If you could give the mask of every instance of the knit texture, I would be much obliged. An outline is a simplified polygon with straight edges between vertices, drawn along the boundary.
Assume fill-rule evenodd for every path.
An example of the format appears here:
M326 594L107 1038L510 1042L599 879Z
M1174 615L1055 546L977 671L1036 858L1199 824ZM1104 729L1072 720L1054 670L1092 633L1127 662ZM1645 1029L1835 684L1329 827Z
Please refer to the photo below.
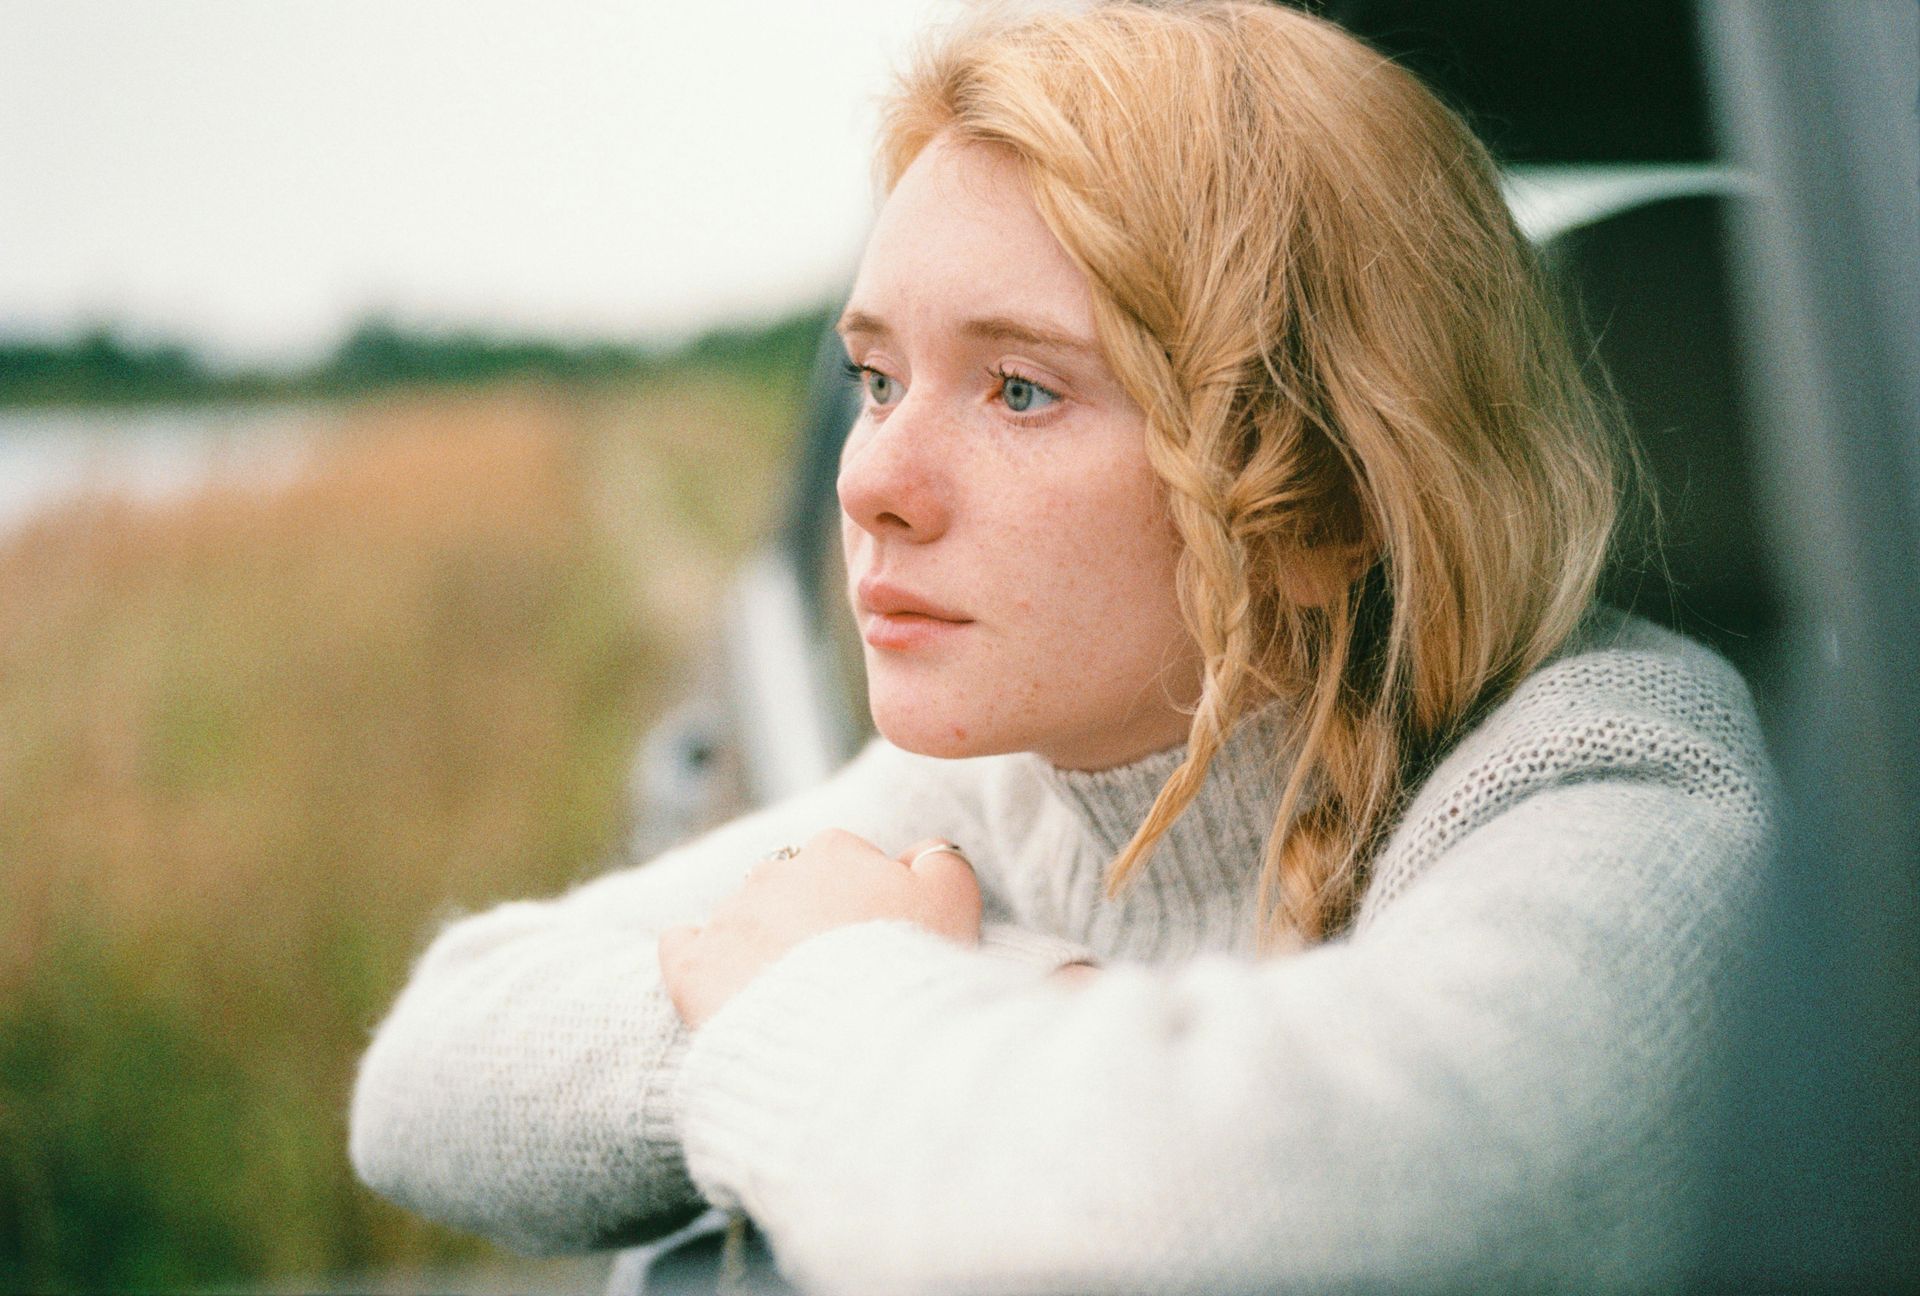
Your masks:
M1254 959L1253 890L1276 802L1286 717L1271 709L1239 727L1196 801L1121 898L1103 897L1104 867L1139 822L1179 752L1098 774L1059 772L1026 755L940 763L876 745L822 789L554 901L514 905L450 926L427 953L364 1061L353 1113L354 1164L373 1186L422 1212L532 1250L603 1245L665 1233L710 1202L751 1213L785 1271L807 1289L848 1293L1331 1290L1393 1286L1643 1288L1683 1277L1694 1193L1687 1135L1707 1111L1704 1078L1768 840L1769 779L1745 688L1721 659L1648 624L1606 613L1481 722L1427 777L1376 860L1354 931L1299 955ZM848 827L892 851L931 834L959 840L977 864L992 941L968 949L901 922L860 923L803 941L688 1038L659 987L653 935L705 912L767 851L828 826ZM1076 955L1106 964L1098 979L1065 987L1046 974Z

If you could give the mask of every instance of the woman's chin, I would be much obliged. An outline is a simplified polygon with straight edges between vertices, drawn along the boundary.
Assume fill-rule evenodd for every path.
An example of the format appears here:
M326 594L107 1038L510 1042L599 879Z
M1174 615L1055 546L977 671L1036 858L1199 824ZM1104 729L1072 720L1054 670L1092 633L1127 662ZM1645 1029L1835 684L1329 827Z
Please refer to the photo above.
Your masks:
M878 695L870 696L870 709L875 728L888 742L906 751L931 757L957 759L1025 749L1014 737L999 732L991 717L972 714L966 711L902 699L896 704Z

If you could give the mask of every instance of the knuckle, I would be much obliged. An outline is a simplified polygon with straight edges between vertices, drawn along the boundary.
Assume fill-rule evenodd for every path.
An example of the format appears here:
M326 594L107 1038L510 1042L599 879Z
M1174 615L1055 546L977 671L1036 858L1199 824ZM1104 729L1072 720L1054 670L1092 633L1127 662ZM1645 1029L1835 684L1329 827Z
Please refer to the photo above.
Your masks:
M839 828L829 827L816 832L807 841L805 850L829 850L842 843L852 835Z
M942 851L929 857L926 862L930 870L945 885L953 887L964 887L970 890L977 887L977 880L970 862L950 851Z

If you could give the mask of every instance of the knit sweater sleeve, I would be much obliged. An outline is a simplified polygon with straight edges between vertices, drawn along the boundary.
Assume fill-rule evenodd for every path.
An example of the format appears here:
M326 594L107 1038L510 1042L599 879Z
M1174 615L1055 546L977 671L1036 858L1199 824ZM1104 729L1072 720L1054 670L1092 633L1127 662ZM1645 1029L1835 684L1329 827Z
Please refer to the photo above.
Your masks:
M1251 962L1212 954L1176 967L1115 966L1081 989L1015 979L966 950L898 922L845 927L804 942L727 1004L695 1036L680 1077L682 1134L694 1177L715 1201L742 1205L766 1230L782 1268L809 1290L852 1293L1306 1290L1395 1287L1601 1289L1671 1283L1684 1254L1689 1163L1683 1135L1696 1113L1718 996L1737 963L1746 903L1767 841L1766 774L1737 682L1617 659L1613 679L1560 678L1567 698L1536 688L1430 781L1386 855L1418 860L1356 935L1293 957Z
M352 1104L350 1150L357 1174L380 1193L426 1216L537 1253L644 1241L682 1224L705 1206L686 1175L671 1107L672 1081L688 1037L660 982L655 937L669 925L699 921L767 852L830 826L848 828L893 851L929 834L970 840L964 802L929 763L878 743L822 788L741 820L642 866L611 873L556 899L512 903L448 925L427 949L363 1059ZM1043 963L1075 957L1073 948L1002 930L986 943L1009 959Z

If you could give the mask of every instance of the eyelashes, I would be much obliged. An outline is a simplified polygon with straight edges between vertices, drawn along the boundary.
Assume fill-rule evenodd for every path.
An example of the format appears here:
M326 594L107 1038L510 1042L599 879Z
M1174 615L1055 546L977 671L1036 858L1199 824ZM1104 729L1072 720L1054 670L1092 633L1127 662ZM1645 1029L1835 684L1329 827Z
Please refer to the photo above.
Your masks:
M989 371L996 384L994 396L1008 412L1016 415L1035 414L1057 404L1062 398L1059 392L1035 379L1003 365ZM895 379L874 367L847 360L841 366L846 380L860 390L866 399L881 407L892 404L897 397L899 384Z
M843 370L849 382L861 390L864 397L881 406L891 403L891 388L896 385L895 380L870 366L858 364L850 360L844 363ZM884 393L875 389L876 384L883 384L888 390Z
M994 371L1000 383L998 396L1010 411L1017 413L1027 413L1034 410L1036 397L1040 399L1039 409L1044 409L1058 402L1060 398L1059 393L1028 377L1002 367Z

